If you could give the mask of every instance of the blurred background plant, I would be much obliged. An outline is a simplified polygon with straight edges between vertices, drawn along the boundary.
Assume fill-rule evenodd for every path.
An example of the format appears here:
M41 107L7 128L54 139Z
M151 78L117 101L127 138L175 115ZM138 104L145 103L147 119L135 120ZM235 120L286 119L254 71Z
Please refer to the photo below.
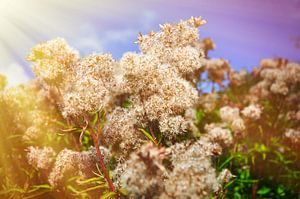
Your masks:
M94 54L83 58L62 39L57 39L35 46L28 58L33 64L37 78L28 83L11 88L6 88L6 78L0 75L0 128L1 138L0 196L6 198L123 198L133 197L164 198L206 197L217 198L300 198L300 167L299 163L300 139L299 127L300 113L300 65L282 58L265 59L250 73L245 70L234 71L228 60L208 57L208 52L216 47L210 38L198 38L198 27L206 22L200 18L193 18L174 24L161 25L161 31L137 36L142 53L126 53L119 62L109 54ZM99 108L103 105L108 114L100 113ZM102 157L108 174L99 162ZM114 182L115 190L111 188L110 179ZM97 156L98 148L103 157ZM96 134L96 139L90 139Z
M226 114L223 107L232 107L226 109L227 113L235 109L238 116L240 111L243 116L243 122L240 124L242 128L235 132L235 140L233 146L226 151L221 157L215 159L214 163L219 171L227 167L235 177L223 187L222 192L215 198L300 198L299 192L300 187L299 181L300 177L299 150L299 119L300 112L299 93L300 89L299 78L299 65L295 63L290 63L284 59L263 59L259 67L255 67L251 73L237 72L227 74L228 79L223 82L229 86L224 87L219 84L218 91L205 93L201 98L203 103L198 109L196 115L199 132L203 132L207 124L214 122L222 122L226 121ZM233 121L229 125L234 133L237 127ZM244 74L239 78L232 78L238 74ZM208 78L202 82L213 82ZM280 87L276 87L279 81L282 82Z

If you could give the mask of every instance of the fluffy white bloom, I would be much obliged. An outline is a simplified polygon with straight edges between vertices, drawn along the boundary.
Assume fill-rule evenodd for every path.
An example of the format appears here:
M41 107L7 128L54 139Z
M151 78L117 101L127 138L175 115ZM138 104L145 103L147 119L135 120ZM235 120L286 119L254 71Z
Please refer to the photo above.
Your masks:
M233 131L233 132L238 133L242 133L246 128L244 122L242 118L238 118L236 119L231 123L231 127Z
M215 191L220 191L222 189L222 185L224 185L230 181L232 177L233 179L234 175L229 171L231 170L226 169L222 170L220 174L219 174L217 178L219 185L218 190Z
M107 121L105 127L104 125L103 134L103 141L108 145L112 146L119 147L123 153L127 153L135 149L139 148L141 144L145 139L142 134L143 133L139 132L137 128L135 128L135 123L137 122L134 116L134 114L127 109L118 107L120 108L118 108L114 109L114 111L107 115Z
M205 65L208 72L208 78L212 81L217 83L221 85L225 78L225 75L229 73L230 71L230 66L228 61L223 59L209 59L208 61L207 59Z
M239 114L239 110L238 108L228 107L230 106L225 106L220 109L220 116L222 120L223 121L229 123L230 123L239 118L240 117Z
M199 103L203 108L205 112L209 112L213 111L216 107L218 101L220 97L219 96L216 92L212 92L214 93L210 93L200 96L200 100Z
M232 72L232 70L229 74L229 76L230 84L234 86L239 86L246 82L246 78L247 72L246 70L242 70L238 72Z
M143 197L141 196L146 196L151 199L153 195L156 195L160 188L161 190L163 177L162 175L165 169L162 163L163 159L167 156L164 148L159 148L150 143L144 145L137 151L131 154L129 159L124 164L125 168L122 169L124 173L118 174L120 177L120 181L123 187L124 187L129 191L130 195L136 198Z
M284 135L287 139L288 138L291 142L296 143L300 143L300 132L299 130L291 129L287 129Z
M55 159L55 155L56 155L55 151L50 147L45 147L41 148L30 146L28 149L27 157L28 161L28 163L40 169L48 169L51 165Z
M96 154L96 150L93 146L89 151L78 152L67 149L63 149L58 155L55 162L54 166L51 171L48 178L49 183L53 186L57 186L61 184L70 177L78 175L84 177L90 177L94 175L92 171L96 171L96 165L99 161ZM105 147L100 147L101 152L104 158L104 163L107 164L109 160L110 153L109 153L108 149L104 148Z
M69 46L65 40L61 38L59 38L43 43L39 44L32 49L32 53L28 56L28 60L34 62L33 69L37 76L42 78L48 82L50 82L54 84L58 84L62 82L64 77L73 66L74 62L75 64L79 58L79 53Z
M270 88L271 92L276 93L274 94L279 94L286 95L288 93L289 89L285 82L281 81L276 81L276 82L272 84Z
M164 118L160 120L159 125L160 130L165 136L171 138L169 139L175 138L175 136L183 133L187 131L188 127L188 122L181 116L170 116L166 115L162 117Z
M226 146L228 146L232 144L233 140L230 130L223 128L219 127L215 127L211 129L204 135L212 142L216 142Z
M261 115L262 111L260 107L261 106L259 106L255 104L250 104L250 105L244 108L241 112L245 117L255 120L259 119Z
M293 85L294 85L300 82L300 69L299 64L291 62L285 59L279 59L265 59L261 61L260 67L253 70L253 74L257 77L259 77L261 81L260 81L250 89L250 92L255 95L255 94L261 97L265 97L272 93L274 94L278 94L286 96L293 89Z
M186 46L188 47L179 48L175 48L173 52L172 51L172 56L170 62L171 66L177 68L182 75L185 75L193 73L195 70L200 68L203 66L203 62L200 61L204 59L201 59L201 57L200 52L196 49L190 46Z
M212 167L210 157L221 154L222 149L218 143L227 145L232 143L232 138L229 130L216 127L206 134L202 136L200 140L192 144L190 142L177 144L174 145L168 149L171 154L171 158L174 169L167 177L164 184L164 192L160 196L160 198L184 198L187 196L191 198L206 198L213 192L218 190L222 181L217 178L214 167Z

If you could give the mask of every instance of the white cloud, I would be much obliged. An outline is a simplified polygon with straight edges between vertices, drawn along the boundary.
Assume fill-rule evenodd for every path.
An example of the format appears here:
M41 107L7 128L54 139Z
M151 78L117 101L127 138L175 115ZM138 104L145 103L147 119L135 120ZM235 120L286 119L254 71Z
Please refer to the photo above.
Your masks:
M47 40L58 37L62 37L66 39L70 45L79 50L83 56L92 53L102 53L119 46L118 50L128 43L132 43L136 40L138 32L148 32L151 28L157 18L156 12L144 8L142 1L131 2L126 4L123 10L119 13L119 8L114 5L123 4L121 0L100 1L90 0L86 0L84 3L80 0L75 0L72 4L57 0L46 0L42 3L37 0L29 0L21 3L17 0L0 0L0 24L1 28L0 41L0 73L4 73L7 76L11 86L28 81L32 76L25 73L24 68L29 73L27 66L19 66L17 63L25 59L31 48L38 43Z
M141 25L142 25L143 29L147 30L153 27L156 27L154 26L156 19L157 21L157 15L154 11L148 10L144 11L144 12L140 21Z
M117 42L124 43L128 42L129 39L136 36L138 33L139 32L135 29L126 29L124 30L110 30L105 32L105 34L102 39L106 44L115 43L119 43Z
M17 63L12 63L5 67L0 67L0 73L6 76L7 77L8 85L6 86L11 87L16 86L22 83L25 83L29 81L30 79L28 75L26 73L22 66Z
M78 27L77 33L73 35L67 35L65 36L71 39L67 41L69 42L69 44L77 49L84 55L92 53L92 52L99 53L103 52L103 43L100 38L98 33L96 27L94 26L90 23L84 23Z
M89 54L93 52L98 53L102 53L107 50L108 46L115 45L126 44L129 42L133 42L137 39L138 32L146 32L150 31L154 24L157 17L156 13L150 10L145 10L140 18L136 19L135 25L128 28L124 28L114 27L109 26L104 29L100 29L100 26L95 24L92 21L90 22L81 23L77 28L75 34L64 33L66 34L62 36L68 39L69 44L77 49L84 55Z

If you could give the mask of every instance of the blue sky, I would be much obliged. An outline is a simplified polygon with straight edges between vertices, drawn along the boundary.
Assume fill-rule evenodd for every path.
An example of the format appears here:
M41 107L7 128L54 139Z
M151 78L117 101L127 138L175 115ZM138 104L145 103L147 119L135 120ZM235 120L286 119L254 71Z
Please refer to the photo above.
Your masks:
M100 1L92 0L73 0L71 5L70 1L48 0L41 1L35 0L22 1L18 0L1 0L0 5L0 24L1 28L0 35L0 72L7 75L11 85L15 85L27 81L33 77L30 65L25 59L31 48L37 43L57 37L65 37L70 45L75 47L84 55L91 53L111 52L115 58L120 58L125 51L139 51L135 43L138 32L146 33L152 30L157 30L160 24L167 22L175 22L181 19L186 19L192 16L201 16L209 22L200 29L200 37L210 37L215 41L217 49L210 53L210 57L222 57L229 60L234 69L245 68L250 69L259 63L260 59L267 57L283 57L300 63L300 48L295 45L300 36L300 0L188 0L184 1L174 0L138 0L131 1L121 0Z

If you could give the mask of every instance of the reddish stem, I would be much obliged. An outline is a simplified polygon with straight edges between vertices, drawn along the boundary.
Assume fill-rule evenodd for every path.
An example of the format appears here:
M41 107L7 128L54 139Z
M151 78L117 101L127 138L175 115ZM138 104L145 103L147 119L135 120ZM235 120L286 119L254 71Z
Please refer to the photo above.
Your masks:
M156 137L153 132L152 128L150 126L150 133L153 138L155 146L156 145L158 145L158 143Z
M98 141L96 134L93 132L92 131L91 135L93 139L94 145L95 145L97 154L99 158L100 165L103 171L104 175L105 178L109 186L110 191L115 192L115 188L112 181L109 176L108 171L107 171L104 163L102 154L99 148Z

